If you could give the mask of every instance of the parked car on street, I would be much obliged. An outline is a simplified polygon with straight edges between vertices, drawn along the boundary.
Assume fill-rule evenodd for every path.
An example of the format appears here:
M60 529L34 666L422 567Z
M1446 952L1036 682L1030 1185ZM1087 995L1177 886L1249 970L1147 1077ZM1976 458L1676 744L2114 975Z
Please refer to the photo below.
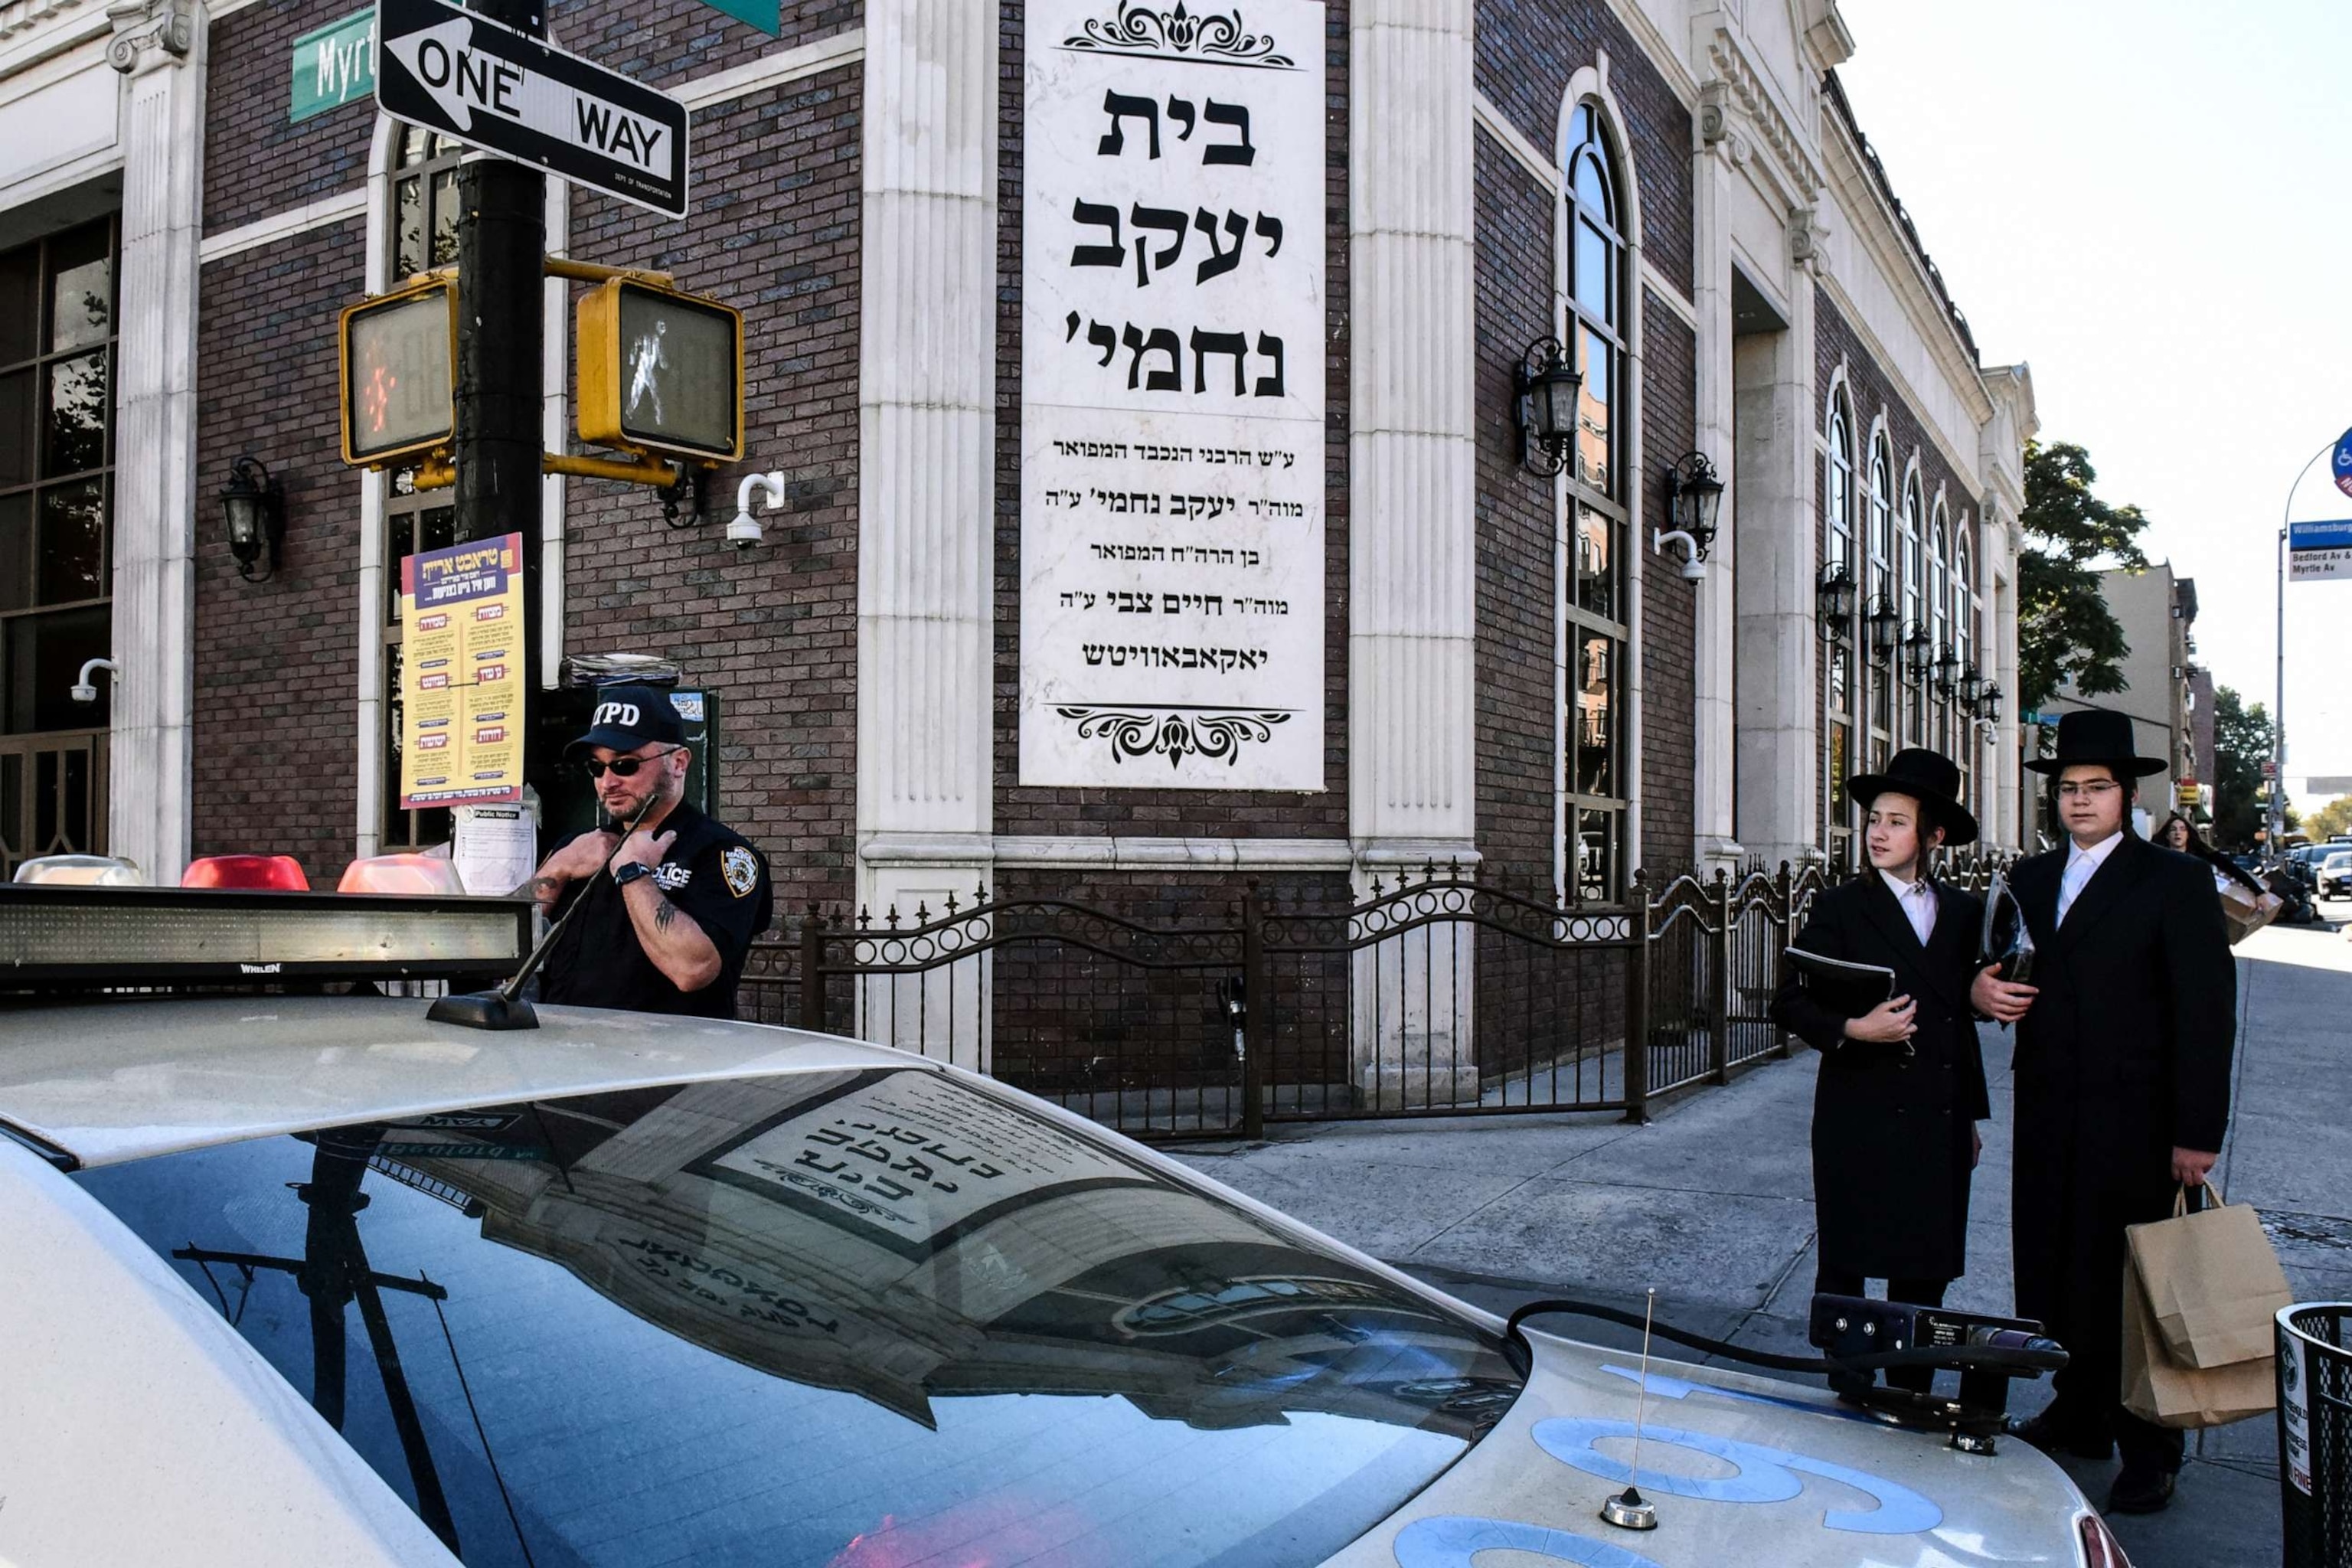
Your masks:
M2317 897L2324 899L2352 899L2352 849L2332 849L2317 861L2315 880Z
M1990 1456L1862 1414L1820 1388L1635 1356L1505 1323L1057 1106L917 1055L848 1039L727 1021L544 1006L530 1027L487 1029L429 1018L426 1000L372 994L374 981L476 983L512 969L529 930L527 902L38 887L0 889L0 939L17 958L0 991L0 1336L1 1560L28 1563L225 1564L1002 1564L1461 1567L1489 1548L1619 1566L1961 1562L2121 1566L2123 1555L2063 1471L2021 1442ZM1601 1522L1646 1416L1638 1480L1661 1524L1638 1536Z

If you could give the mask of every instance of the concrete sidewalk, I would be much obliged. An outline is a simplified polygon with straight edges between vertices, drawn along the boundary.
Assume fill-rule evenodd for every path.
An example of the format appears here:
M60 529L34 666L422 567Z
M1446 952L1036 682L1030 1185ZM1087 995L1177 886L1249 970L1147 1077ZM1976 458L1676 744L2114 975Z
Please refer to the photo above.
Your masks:
M1636 1310L1653 1288L1662 1320L1733 1343L1801 1353L1815 1263L1808 1132L1818 1056L1802 1048L1794 1060L1752 1068L1729 1088L1689 1092L1641 1128L1596 1113L1285 1126L1262 1143L1185 1146L1177 1152L1197 1169L1497 1312L1542 1295L1568 1295ZM2242 1016L2233 1127L2217 1175L2229 1197L2260 1207L2300 1299L2352 1300L2352 944L2338 931L2271 929L2239 948ZM2137 1568L2271 1564L2280 1558L2274 1425L2267 1417L2189 1436L2191 1461L2172 1510L2150 1519L2114 1521ZM1967 1277L1953 1288L1951 1305L2001 1314L2012 1310L2008 1228L2011 1100L2007 1036L1981 1030L1994 1111L1974 1187ZM2103 1501L2115 1466L2064 1461L2094 1502ZM1639 1334L1561 1318L1557 1327L1602 1343L1632 1344ZM2047 1399L2046 1383L2020 1388L2020 1414Z

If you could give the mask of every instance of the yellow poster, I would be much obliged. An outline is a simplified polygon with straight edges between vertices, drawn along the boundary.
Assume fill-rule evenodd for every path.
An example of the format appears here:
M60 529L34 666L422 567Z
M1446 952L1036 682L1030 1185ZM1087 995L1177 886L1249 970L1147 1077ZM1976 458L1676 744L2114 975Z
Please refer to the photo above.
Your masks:
M523 784L522 702L527 674L520 538L520 533L404 556L400 565L403 626L401 808L519 801Z

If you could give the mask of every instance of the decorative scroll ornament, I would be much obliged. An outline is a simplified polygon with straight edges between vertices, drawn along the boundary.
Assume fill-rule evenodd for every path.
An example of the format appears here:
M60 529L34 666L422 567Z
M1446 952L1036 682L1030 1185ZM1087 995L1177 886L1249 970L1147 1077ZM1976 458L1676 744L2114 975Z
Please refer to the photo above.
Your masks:
M1273 727L1288 721L1287 711L1162 709L1149 710L1062 707L1055 709L1060 717L1075 721L1081 739L1107 741L1116 761L1165 754L1172 770L1188 755L1231 765L1244 744L1269 741Z
M1295 59L1276 52L1271 36L1249 33L1238 8L1229 12L1193 12L1183 3L1165 8L1123 0L1114 19L1087 21L1083 32L1065 38L1064 47L1168 58L1190 58L1216 63L1282 69L1297 69Z
M134 70L143 52L152 49L175 58L185 58L194 45L195 25L192 0L118 0L106 13L113 32L105 50L110 66L124 74Z

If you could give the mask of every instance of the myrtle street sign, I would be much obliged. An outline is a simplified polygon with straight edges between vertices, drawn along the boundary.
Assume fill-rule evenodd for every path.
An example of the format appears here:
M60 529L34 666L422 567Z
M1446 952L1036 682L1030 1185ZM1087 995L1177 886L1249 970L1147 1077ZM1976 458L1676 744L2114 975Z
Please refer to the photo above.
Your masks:
M377 100L383 113L435 128L482 151L540 165L551 174L678 218L686 215L688 174L688 113L676 99L442 0L382 0L378 14Z
M2352 581L2352 520L2290 522L2288 542L2289 580L2297 582L2327 580Z

